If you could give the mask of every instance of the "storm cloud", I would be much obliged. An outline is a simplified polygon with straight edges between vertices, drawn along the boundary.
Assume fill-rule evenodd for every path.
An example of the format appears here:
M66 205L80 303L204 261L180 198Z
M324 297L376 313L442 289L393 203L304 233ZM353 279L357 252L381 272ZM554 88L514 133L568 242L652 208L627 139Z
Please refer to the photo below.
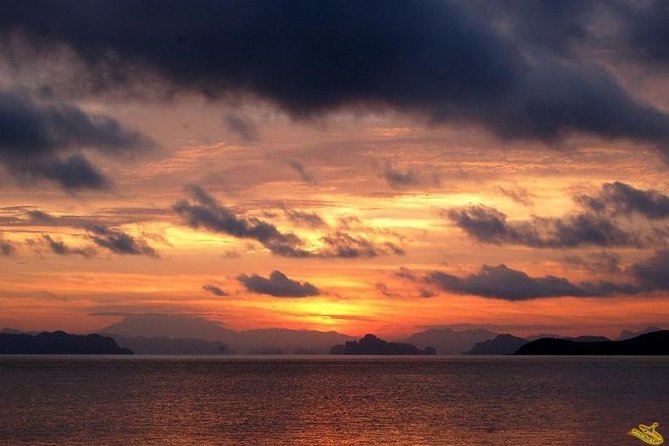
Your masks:
M423 116L435 123L477 124L504 139L529 139L553 144L574 133L589 133L605 138L624 138L652 143L666 155L669 138L669 116L665 112L632 96L604 69L567 51L572 42L586 39L578 18L588 13L588 7L571 1L567 7L528 8L535 18L528 20L513 9L507 10L519 27L500 26L496 16L463 2L429 0L416 3L396 0L345 1L337 0L255 0L242 2L133 0L72 2L64 0L19 2L3 0L0 33L8 43L17 40L33 50L28 57L37 57L38 51L63 45L73 50L94 82L86 88L97 91L126 88L143 74L164 80L166 90L198 92L212 99L250 94L277 105L295 118L306 118L351 106L375 109L386 107ZM650 41L648 48L659 40L638 35L637 42ZM648 14L649 25L662 19ZM21 51L12 54L20 63ZM551 20L536 21L537 15ZM533 42L543 42L540 49Z
M320 294L319 289L309 282L301 282L290 279L283 273L279 271L273 271L268 278L254 274L250 276L243 274L237 278L249 291L260 294L264 294L279 297L299 297L316 296Z

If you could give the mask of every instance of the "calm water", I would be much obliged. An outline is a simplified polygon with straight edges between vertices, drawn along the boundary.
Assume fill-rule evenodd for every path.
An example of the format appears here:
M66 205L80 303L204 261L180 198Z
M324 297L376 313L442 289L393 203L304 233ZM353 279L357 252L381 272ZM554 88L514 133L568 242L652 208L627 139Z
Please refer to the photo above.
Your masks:
M669 358L565 358L471 357L391 358L283 357L279 358L141 357L0 357L0 444L15 445L492 445L644 445L625 433L640 423L660 422L658 430L669 439Z

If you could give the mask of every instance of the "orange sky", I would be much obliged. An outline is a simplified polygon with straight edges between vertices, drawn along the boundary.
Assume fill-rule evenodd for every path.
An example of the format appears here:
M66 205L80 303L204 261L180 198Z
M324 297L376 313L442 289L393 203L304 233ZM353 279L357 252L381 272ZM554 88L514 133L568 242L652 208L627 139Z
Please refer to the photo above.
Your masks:
M217 23L239 10L186 8L176 28L171 13L160 8L130 23L113 21L126 15L112 4L102 16L93 4L64 4L42 17L28 4L16 6L0 24L0 290L0 327L90 332L135 313L199 314L235 329L278 327L401 336L429 327L453 324L496 325L516 334L549 333L615 335L620 331L669 321L669 286L662 268L669 265L669 182L666 175L669 132L668 73L661 57L623 40L639 30L614 11L573 11L563 16L524 16L510 4L479 8L477 3L426 2L412 9L410 21L399 4L378 15L373 8L341 12L333 2L336 14L304 12L296 2L275 27L260 22L277 18L260 10L240 15L228 35ZM564 16L583 32L561 36ZM331 23L349 14L363 14L364 19ZM255 48L256 31L269 48ZM631 11L649 21L642 5ZM242 19L257 16L259 29ZM555 28L529 27L545 20ZM108 15L108 23L86 20ZM158 27L149 33L142 19Z

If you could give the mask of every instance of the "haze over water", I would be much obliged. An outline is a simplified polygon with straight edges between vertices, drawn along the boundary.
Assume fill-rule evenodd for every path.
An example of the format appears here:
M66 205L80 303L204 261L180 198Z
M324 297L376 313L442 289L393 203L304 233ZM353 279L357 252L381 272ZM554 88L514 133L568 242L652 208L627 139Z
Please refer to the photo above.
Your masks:
M667 378L669 374L669 358L653 357L423 357L419 358L359 357L86 357L14 357L0 357L0 444L23 445L372 445L583 445L587 444L632 445L642 443L626 434L630 428L659 421L659 432L669 433Z

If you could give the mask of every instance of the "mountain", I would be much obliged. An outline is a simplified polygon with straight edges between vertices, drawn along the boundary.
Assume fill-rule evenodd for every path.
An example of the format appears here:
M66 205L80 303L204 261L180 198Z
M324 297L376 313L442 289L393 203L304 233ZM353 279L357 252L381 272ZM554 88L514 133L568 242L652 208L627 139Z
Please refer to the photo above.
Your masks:
M119 347L113 339L95 334L87 335L74 335L59 331L50 333L44 332L37 335L6 333L0 334L0 354L103 354L107 355L126 354L134 354L129 349Z
M526 339L507 334L501 334L492 339L477 343L469 351L463 354L474 355L508 355L512 354L528 342Z
M379 338L372 334L368 334L358 341L349 341L344 344L336 345L331 348L330 354L337 355L436 355L435 349L431 347L427 347L422 350L412 344L388 342Z
M660 331L664 329L656 326L650 326L640 331L636 332L629 330L622 330L618 340L624 340L633 338L643 334Z
M207 341L199 339L176 339L164 337L126 337L117 335L112 336L119 346L128 348L137 354L160 355L211 355L230 354L231 352L225 345L217 341Z
M664 330L645 334L629 339L618 341L579 342L562 339L546 338L530 342L519 348L514 354L519 355L669 355L669 330Z
M138 314L126 316L122 321L103 328L98 332L113 335L120 335L126 337L163 337L177 339L199 339L209 341L226 341L235 335L235 331L225 328L219 323L196 316L160 314Z
M294 330L273 328L237 331L226 328L217 323L198 316L151 314L128 315L121 321L103 328L98 332L111 336L122 345L133 346L137 353L148 354L220 354L219 348L223 345L226 353L255 354L301 354L306 351L312 354L327 354L333 344L346 342L355 338L334 331L324 332L309 330Z
M416 333L403 341L423 348L430 346L436 349L438 355L458 355L470 350L475 344L481 342L494 338L497 333L483 329L468 329L457 331L451 328L435 328Z

